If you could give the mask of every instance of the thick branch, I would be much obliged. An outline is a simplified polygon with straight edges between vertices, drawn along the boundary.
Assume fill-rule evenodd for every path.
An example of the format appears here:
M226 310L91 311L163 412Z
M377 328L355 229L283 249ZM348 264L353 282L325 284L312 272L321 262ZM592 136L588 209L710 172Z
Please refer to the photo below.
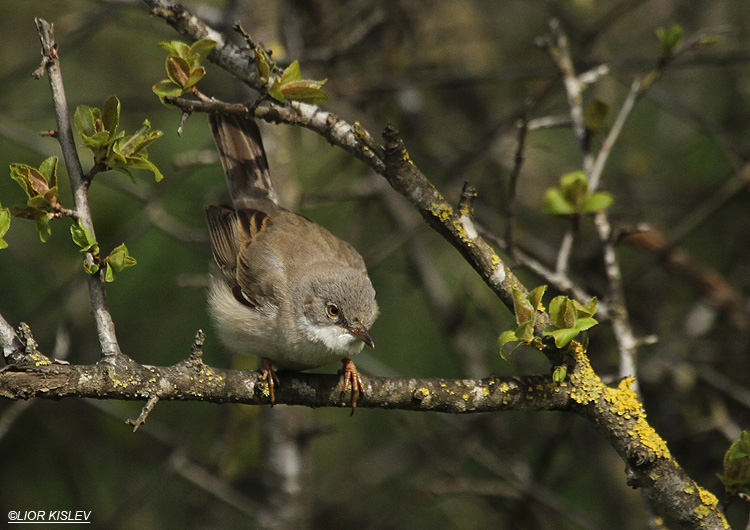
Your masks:
M138 364L123 357L112 362L89 365L51 365L35 368L9 368L0 374L0 397L11 399L28 399L34 397L56 399L68 397L146 401L156 395L160 401L201 401L213 403L236 403L260 405L269 403L267 385L256 371L232 370L210 367L199 360L189 359L173 366L163 367ZM479 380L365 378L366 397L358 400L358 408L379 408L456 413L482 412L504 410L561 410L569 408L569 397L551 382L549 377L528 376L522 377L487 378ZM312 374L279 371L281 385L275 392L276 404L299 405L311 407L351 407L351 398L341 390L343 378L337 375Z

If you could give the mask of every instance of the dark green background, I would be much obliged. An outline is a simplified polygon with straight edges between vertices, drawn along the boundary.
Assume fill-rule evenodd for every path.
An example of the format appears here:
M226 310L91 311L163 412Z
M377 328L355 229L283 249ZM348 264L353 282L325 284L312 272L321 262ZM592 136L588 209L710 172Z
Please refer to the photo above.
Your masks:
M515 121L531 98L530 118L568 113L563 87L549 58L533 42L548 33L548 19L557 16L568 33L579 72L605 62L612 72L584 94L619 109L632 79L652 68L659 54L655 28L679 22L689 34L708 27L728 30L717 44L680 59L637 105L606 167L602 186L616 197L610 214L616 227L644 222L669 232L680 228L692 211L736 175L750 154L750 5L745 1L556 1L316 2L231 2L236 12L226 16L224 2L191 2L187 5L213 20L239 21L282 62L299 58L305 77L327 79L331 100L323 106L351 122L358 121L376 137L389 120L400 129L413 160L452 203L466 179L478 188L477 217L489 233L504 234L508 183L516 142ZM254 359L231 359L217 341L205 309L204 291L209 258L203 206L228 200L218 163L177 167L186 156L214 148L204 115L193 115L178 138L179 113L160 104L149 87L164 77L164 53L156 43L180 38L140 2L41 0L0 5L0 168L17 161L36 166L59 151L55 141L35 133L55 127L47 80L30 79L40 57L33 16L54 21L71 115L77 105L99 106L113 93L122 101L121 126L131 133L147 118L166 134L148 150L166 178L158 185L143 171L133 184L121 173L98 175L90 193L98 240L106 252L124 241L138 262L107 288L122 350L140 363L166 365L186 358L197 328L208 332L204 361L217 366L254 367ZM308 499L316 528L645 528L647 515L640 494L626 486L623 462L586 422L565 413L507 413L460 417L372 410L314 410L306 415L323 433L312 440ZM1 403L0 519L10 510L90 509L96 526L110 528L252 528L254 518L233 508L204 477L192 482L184 458L245 498L258 500L258 408L160 402L136 435L123 421L139 414L142 403L72 400L35 402L23 410L11 402ZM352 243L365 256L382 312L371 333L378 347L356 362L366 375L457 378L548 372L546 360L531 350L519 349L507 363L497 355L496 338L513 319L460 256L363 165L307 130L263 125L273 173L290 205ZM750 426L748 336L711 311L703 295L683 277L667 273L654 256L626 244L618 246L633 325L637 336L658 335L659 343L639 349L639 377L649 418L690 475L721 498L724 492L715 474L733 437ZM28 322L44 352L52 353L58 333L70 338L69 362L87 364L99 359L79 254L70 239L67 219L53 223L51 242L41 244L31 223L14 220L0 256L0 314L11 323ZM516 208L518 245L551 264L566 224L541 213L542 194L566 172L581 168L580 155L570 129L560 128L529 133ZM744 188L692 229L680 243L696 260L723 275L746 304L750 283L750 197ZM603 295L605 284L591 222L584 220L573 254L572 274L593 293ZM617 352L607 325L591 330L591 358L601 376L617 377ZM227 101L248 100L231 76L211 65L199 89ZM410 253L417 240L440 288L423 283ZM5 208L23 202L22 192L6 173L0 180L0 201ZM728 514L736 527L746 524L747 508L735 503ZM159 228L154 211L179 227L179 239ZM61 175L63 203L72 207L66 177ZM528 287L544 282L519 268ZM393 220L393 209L402 212L411 229ZM92 164L88 152L80 150L85 167Z

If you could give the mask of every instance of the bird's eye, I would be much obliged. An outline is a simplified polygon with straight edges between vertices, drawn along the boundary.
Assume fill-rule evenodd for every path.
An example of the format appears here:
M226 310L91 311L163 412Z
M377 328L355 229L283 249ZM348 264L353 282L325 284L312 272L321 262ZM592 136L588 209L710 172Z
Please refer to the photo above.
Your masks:
M340 310L338 306L334 304L328 304L326 307L326 311L329 317L333 318L337 318L340 314Z

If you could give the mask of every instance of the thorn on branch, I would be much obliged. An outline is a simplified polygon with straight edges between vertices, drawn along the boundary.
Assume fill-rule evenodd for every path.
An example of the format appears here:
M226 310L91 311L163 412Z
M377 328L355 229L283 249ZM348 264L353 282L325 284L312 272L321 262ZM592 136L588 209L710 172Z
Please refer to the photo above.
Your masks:
M138 418L134 420L130 418L124 421L127 424L133 426L133 432L136 432L139 427L144 423L147 417L154 407L159 400L159 396L153 393L149 398L146 404L143 408Z
M41 54L42 58L40 65L31 75L36 79L43 77L48 65L56 60L58 56L57 51L58 46L54 38L54 25L49 23L45 20L40 18L34 18L35 22L42 46Z
M5 358L7 364L17 367L38 367L53 364L52 360L41 353L38 349L38 344L33 337L30 327L25 323L22 322L16 330L16 336L22 346L10 354Z
M241 35L247 44L250 49L254 51L262 47L254 41L246 31L245 31L240 22L236 22L232 27L233 30ZM270 58L272 51L263 49Z
M381 160L383 156L383 148L377 144L374 138L370 135L368 131L364 129L358 121L352 125L352 132L359 143L376 154Z
M467 181L463 186L460 199L458 205L458 209L461 215L472 221L474 220L474 216L473 203L478 195L476 188Z
M192 112L191 110L183 110L181 116L180 122L178 126L177 131L178 136L182 137L183 128L188 118L191 116Z
M202 363L202 348L205 341L205 334L202 330L198 330L195 337L193 345L192 344L189 360L190 363Z
M385 142L385 154L384 159L386 170L396 173L408 165L413 165L399 131L394 127L392 123L388 123L385 128L382 134Z

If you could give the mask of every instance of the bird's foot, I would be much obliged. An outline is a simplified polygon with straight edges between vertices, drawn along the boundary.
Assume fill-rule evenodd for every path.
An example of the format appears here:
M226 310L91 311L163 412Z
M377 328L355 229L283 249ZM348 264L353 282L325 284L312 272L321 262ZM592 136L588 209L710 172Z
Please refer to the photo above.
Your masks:
M352 397L351 401L352 415L357 405L358 397L366 395L363 381L358 371L354 362L348 358L342 359L343 366L339 373L344 375L343 393L345 393L350 387L352 391Z

